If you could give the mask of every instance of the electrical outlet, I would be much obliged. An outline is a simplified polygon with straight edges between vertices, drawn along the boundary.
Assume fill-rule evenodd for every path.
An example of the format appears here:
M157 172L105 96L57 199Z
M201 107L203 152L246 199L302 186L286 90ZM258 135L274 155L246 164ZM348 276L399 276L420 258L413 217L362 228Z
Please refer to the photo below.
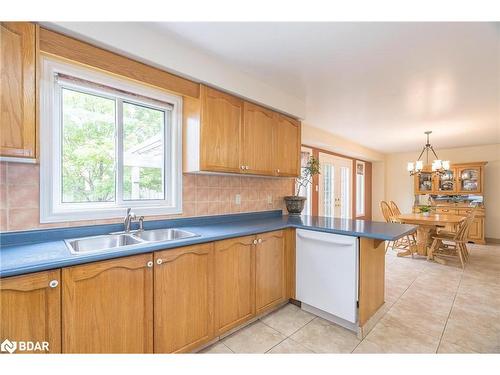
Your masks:
M268 204L272 204L273 202L273 200L272 195L268 195L267 198L267 202Z
M236 205L240 205L241 203L241 196L240 194L236 194L235 197L235 203Z

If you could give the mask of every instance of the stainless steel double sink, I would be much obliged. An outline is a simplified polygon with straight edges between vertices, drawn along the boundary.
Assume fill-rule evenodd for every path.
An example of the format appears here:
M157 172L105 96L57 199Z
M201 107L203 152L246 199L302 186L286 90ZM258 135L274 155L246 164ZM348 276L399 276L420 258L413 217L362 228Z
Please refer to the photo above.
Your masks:
M141 244L176 240L200 236L196 234L185 230L171 228L169 229L164 229L146 230L134 231L127 233L118 233L64 240L68 247L73 254L80 254L84 253L104 251L128 246L132 246Z

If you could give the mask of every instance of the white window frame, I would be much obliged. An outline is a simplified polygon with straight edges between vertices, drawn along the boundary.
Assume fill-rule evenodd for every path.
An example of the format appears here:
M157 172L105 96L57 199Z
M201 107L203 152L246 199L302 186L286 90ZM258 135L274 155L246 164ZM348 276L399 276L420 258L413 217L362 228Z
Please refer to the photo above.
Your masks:
M356 199L356 208L355 206L356 217L364 217L366 214L366 204L365 200L366 190L366 164L364 161L356 160L355 167L355 171L354 171L356 178L356 193L355 191ZM360 187L358 181L358 165L363 165L363 169L362 180L363 182L361 196L358 196L359 191Z
M131 207L137 215L165 215L182 213L182 98L164 91L124 79L89 68L44 56L41 56L40 114L40 223L47 223L81 220L104 219L123 217L126 208ZM62 203L61 153L62 148L61 139L61 115L59 103L61 91L60 86L57 82L57 74L63 74L170 104L172 106L170 123L165 122L165 139L169 141L164 144L165 155L164 160L164 183L165 199L151 200L122 200L122 196L116 196L114 202ZM120 157L117 161L117 168L116 191L122 193L122 179ZM117 154L122 155L123 140L117 138ZM134 104L145 104L141 101L124 97L124 101ZM117 123L117 133L123 124ZM154 109L155 105L146 104ZM93 91L86 88L84 92Z

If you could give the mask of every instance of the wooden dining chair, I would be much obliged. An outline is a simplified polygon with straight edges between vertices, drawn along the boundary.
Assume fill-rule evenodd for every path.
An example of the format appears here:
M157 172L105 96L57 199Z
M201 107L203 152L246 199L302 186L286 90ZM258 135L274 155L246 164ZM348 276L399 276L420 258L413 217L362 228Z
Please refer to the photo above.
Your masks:
M398 250L397 249L410 251L412 258L416 248L416 241L414 244L408 235L404 237L395 241L388 241L386 244L385 253L390 248L394 250ZM399 222L393 217L398 214L395 214L392 210L390 205L385 201L381 201L380 206L382 213L386 222L391 223Z
M386 222L389 223L393 222L393 213L389 205L386 201L381 201L380 204L381 211ZM385 249L386 254L388 250L390 248L394 249L394 241L387 241Z
M436 236L432 238L434 239L428 254L428 259L432 260L436 257L458 257L460 261L462 268L465 268L465 264L469 259L469 253L466 245L467 241L468 233L476 215L475 209L459 224L457 232L448 232L442 231Z
M390 208L393 214L393 216L401 215L401 212L398 206L395 202L391 200L389 203ZM415 233L411 233L409 236L409 237L411 244L412 245L416 245L416 240ZM395 222L399 222L398 220L394 220ZM403 241L405 240L404 238Z

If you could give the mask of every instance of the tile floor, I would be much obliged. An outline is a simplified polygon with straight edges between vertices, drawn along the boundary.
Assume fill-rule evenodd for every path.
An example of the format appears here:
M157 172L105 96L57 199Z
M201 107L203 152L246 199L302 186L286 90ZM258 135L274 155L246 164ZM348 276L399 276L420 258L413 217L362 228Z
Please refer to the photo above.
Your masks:
M455 264L443 265L427 261L421 257L397 257L395 251L389 251L386 257L386 297L385 314L372 330L361 342L354 333L304 311L293 305L289 304L225 338L203 351L205 353L500 353L500 245L468 245L471 253L470 261L464 271Z

